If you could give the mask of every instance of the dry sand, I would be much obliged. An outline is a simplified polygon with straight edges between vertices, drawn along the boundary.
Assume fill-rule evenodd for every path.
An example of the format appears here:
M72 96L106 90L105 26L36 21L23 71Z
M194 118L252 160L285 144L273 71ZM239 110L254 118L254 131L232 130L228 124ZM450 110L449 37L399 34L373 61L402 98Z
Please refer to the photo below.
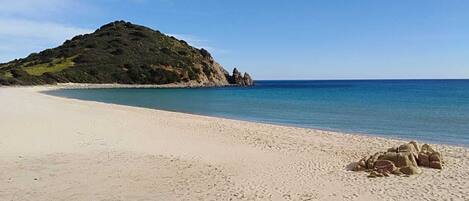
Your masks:
M346 165L364 156L401 143L397 140L255 123L148 109L69 99L45 95L37 92L48 88L37 87L33 88L0 88L0 201L53 200L208 200L469 200L469 153L467 148L439 145L434 145L444 154L446 162L443 170L424 169L421 175L407 177L367 178L365 173L347 171Z

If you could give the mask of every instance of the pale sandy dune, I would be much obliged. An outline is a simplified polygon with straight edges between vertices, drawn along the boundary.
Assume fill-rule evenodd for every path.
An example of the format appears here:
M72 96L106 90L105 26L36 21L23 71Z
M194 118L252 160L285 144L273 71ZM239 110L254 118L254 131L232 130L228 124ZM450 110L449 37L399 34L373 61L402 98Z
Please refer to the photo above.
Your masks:
M411 177L367 178L366 173L346 171L346 165L366 155L401 143L400 141L298 128L278 126L123 106L54 97L38 93L42 88L0 88L0 201L15 200L21 201L34 200L85 200L299 200L469 200L469 153L467 148L436 145L445 155L446 164L443 171L425 169L423 174Z

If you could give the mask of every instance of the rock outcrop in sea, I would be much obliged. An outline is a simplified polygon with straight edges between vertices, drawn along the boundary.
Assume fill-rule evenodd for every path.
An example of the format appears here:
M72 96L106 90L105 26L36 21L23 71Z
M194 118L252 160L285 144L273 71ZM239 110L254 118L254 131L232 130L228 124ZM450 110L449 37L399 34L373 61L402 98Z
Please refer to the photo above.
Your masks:
M412 142L388 149L386 152L378 152L373 155L365 157L356 163L353 164L352 170L357 171L366 171L370 172L369 177L378 177L389 176L389 174L400 175L410 175L419 174L423 171L418 166L438 169L442 169L443 159L441 153L435 150L429 145L425 144L419 147L417 143L413 141Z
M254 82L251 77L247 72L244 73L244 77L237 69L238 68L234 68L233 72L231 76L227 75L227 78L230 84L232 84L242 86L250 86L254 85Z

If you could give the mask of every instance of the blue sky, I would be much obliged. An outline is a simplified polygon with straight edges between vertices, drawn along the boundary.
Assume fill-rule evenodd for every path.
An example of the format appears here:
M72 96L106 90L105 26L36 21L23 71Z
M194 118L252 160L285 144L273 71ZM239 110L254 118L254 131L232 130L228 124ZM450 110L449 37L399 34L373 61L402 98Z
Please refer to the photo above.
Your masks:
M223 66L229 70L236 66L242 71L249 71L255 79L372 79L395 78L469 78L469 1L443 0L434 1L430 0L395 1L373 0L366 1L330 0L319 1L309 0L256 0L242 0L232 1L210 0L91 0L78 1L63 0L0 0L0 62L5 62L13 59L27 56L29 53L56 46L76 34L91 32L103 24L120 19L150 27L185 40L195 46L207 48Z

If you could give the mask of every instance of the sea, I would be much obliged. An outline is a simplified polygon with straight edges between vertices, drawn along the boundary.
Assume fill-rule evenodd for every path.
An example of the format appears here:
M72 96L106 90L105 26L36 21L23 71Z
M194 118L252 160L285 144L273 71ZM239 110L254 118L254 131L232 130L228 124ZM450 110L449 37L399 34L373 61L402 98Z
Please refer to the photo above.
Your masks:
M50 95L78 99L180 112L258 122L309 128L403 139L409 139L435 143L469 146L469 80L274 80L262 80L256 81L254 87L187 88L156 89L142 88L80 89L63 89L45 92Z

